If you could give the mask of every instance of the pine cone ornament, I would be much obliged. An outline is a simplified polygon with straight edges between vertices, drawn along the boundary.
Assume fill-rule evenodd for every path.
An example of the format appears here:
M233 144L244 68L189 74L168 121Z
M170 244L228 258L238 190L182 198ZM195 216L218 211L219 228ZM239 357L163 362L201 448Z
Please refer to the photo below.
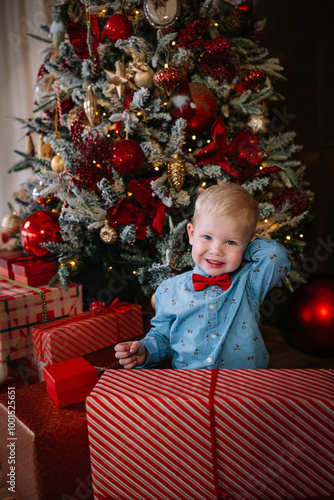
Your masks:
M168 165L167 172L169 179L170 183L174 189L178 192L181 190L185 180L186 173L184 164L177 154L173 155L173 159Z
M219 30L224 36L231 37L235 37L240 35L247 24L247 19L245 15L236 7L234 10L226 14L220 22L219 26Z
M80 0L70 0L68 7L68 12L67 10L68 18L74 23L80 25L85 25L86 23L86 10L84 5L82 4Z

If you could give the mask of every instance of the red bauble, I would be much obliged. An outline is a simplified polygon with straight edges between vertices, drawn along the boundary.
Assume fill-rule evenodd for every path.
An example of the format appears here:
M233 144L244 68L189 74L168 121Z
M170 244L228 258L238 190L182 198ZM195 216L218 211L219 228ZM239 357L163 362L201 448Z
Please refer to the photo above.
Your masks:
M175 68L170 67L166 67L161 69L154 75L153 80L155 85L160 88L164 90L167 94L167 95L171 95L176 88L180 85L183 80L182 74Z
M40 258L49 255L49 250L39 245L42 243L56 242L60 243L62 240L60 233L59 217L57 213L48 211L40 211L32 214L25 220L21 230L21 241L22 245L29 255L33 255Z
M118 39L124 40L132 36L133 32L133 28L131 23L129 19L125 15L121 14L113 14L108 20L106 24L102 33L100 43L102 43L106 38L110 39L114 44Z
M307 284L302 286L293 293L289 301L288 308L286 331L288 338L293 345L301 351L312 355L329 356L334 355L334 276L328 275L319 275L315 276L311 276Z
M124 139L112 145L111 152L111 161L112 165L117 172L123 175L131 175L139 172L142 168L145 162L145 156L140 146L136 141L129 139Z
M192 99L195 106L195 115L188 120L187 131L190 132L199 132L210 129L216 118L218 111L218 107L216 99L214 95L205 85L198 83L190 83L189 85Z

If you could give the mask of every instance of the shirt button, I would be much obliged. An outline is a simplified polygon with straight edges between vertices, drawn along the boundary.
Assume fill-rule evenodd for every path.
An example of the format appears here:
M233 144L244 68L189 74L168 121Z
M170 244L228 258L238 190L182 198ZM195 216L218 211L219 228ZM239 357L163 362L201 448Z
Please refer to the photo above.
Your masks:
M212 303L209 307L212 311L215 307Z
M215 339L216 338L217 338L219 334L217 333L215 333L211 335L211 338Z
M212 363L212 359L210 356L208 359L207 357L207 362L210 363Z

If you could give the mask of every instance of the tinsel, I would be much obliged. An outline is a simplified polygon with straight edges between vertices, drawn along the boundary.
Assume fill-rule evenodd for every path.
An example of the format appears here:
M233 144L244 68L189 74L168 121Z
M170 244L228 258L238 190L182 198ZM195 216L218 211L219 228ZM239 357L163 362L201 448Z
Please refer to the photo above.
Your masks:
M289 210L293 217L295 217L301 214L305 211L309 209L310 205L310 201L309 197L307 193L297 188L292 188L286 187L276 195L271 201L277 210L282 204L287 202L289 206L288 210Z
M74 173L78 176L80 180L74 179L74 183L80 187L91 190L97 189L97 183L105 178L112 182L112 173L110 159L110 146L104 137L100 137L96 129L90 132L84 137L82 136L85 114L83 109L79 114L78 118L71 124L71 133L73 144L81 155L81 157L75 159Z

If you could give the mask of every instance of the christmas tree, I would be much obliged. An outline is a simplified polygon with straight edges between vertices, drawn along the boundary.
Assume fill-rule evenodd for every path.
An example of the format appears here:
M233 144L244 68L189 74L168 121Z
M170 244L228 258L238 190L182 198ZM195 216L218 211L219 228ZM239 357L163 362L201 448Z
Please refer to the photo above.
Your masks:
M19 201L21 217L27 222L21 231L22 243L29 252L44 256L47 251L58 258L58 270L55 278L65 287L78 271L93 262L105 270L128 263L145 293L149 296L166 277L186 271L193 266L190 248L186 236L186 224L190 221L198 194L211 185L226 182L240 183L259 201L261 214L257 232L259 236L276 239L288 248L293 264L303 258L302 228L309 218L310 193L303 179L305 168L295 156L301 147L294 143L295 133L288 130L275 134L271 123L273 110L283 98L274 88L275 82L284 79L279 61L271 56L265 45L264 29L266 21L257 19L251 0L182 0L127 0L110 2L106 0L63 0L53 7L51 26L42 26L45 58L37 76L34 118L21 122L32 142L39 143L11 169L34 168L34 179L24 184L25 194ZM42 241L35 238L40 226L50 229ZM299 279L297 272L293 271L285 278L286 286Z

